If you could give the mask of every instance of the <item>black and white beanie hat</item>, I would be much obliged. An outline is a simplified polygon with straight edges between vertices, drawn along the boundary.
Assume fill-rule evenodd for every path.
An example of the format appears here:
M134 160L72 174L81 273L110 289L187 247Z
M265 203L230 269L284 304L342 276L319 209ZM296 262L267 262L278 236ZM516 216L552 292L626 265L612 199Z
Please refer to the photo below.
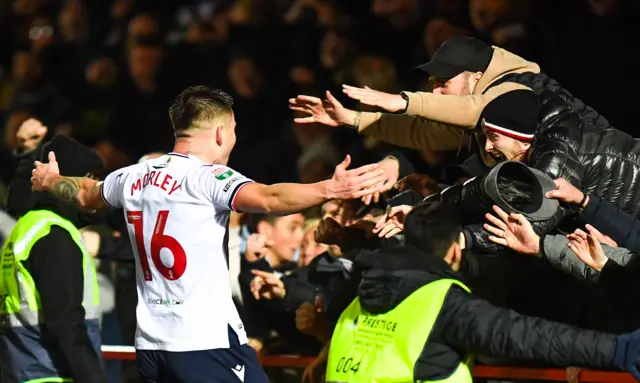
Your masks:
M532 90L514 90L501 95L496 98L487 104L482 112L481 119L483 119L486 128L515 139L528 142L533 140L538 124L538 117L540 108L538 96Z

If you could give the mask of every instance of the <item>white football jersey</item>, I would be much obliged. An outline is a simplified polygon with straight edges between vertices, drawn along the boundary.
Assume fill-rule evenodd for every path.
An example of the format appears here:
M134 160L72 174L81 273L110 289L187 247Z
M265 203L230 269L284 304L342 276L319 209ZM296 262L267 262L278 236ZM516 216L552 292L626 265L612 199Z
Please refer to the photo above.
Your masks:
M113 208L123 208L136 261L136 274L138 294L136 348L143 350L192 351L229 347L228 331L229 325L236 333L242 345L247 342L246 334L232 298L227 261L228 226L230 211L234 209L234 199L240 188L253 181L225 166L205 164L196 157L175 153L170 153L161 157L115 171L106 178L102 186L103 200Z

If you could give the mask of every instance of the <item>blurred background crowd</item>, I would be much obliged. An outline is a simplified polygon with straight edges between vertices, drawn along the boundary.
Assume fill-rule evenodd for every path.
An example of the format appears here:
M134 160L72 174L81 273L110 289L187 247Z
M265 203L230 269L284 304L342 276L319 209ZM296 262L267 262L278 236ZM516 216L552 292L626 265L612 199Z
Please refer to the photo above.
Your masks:
M618 130L633 131L636 75L630 57L637 32L637 2L621 0L528 1L524 0L202 0L155 1L151 0L5 0L0 3L0 115L3 121L1 179L6 182L11 174L11 151L17 149L16 130L24 119L36 115L49 129L48 134L67 134L98 149L112 168L134 162L148 152L169 150L172 140L166 106L184 85L203 84L228 90L235 98L236 117L239 124L238 141L230 166L261 182L292 180L311 181L325 176L345 151L350 153L360 162L367 162L381 150L377 142L359 139L356 134L314 126L295 126L285 100L299 94L319 95L328 89L341 96L340 85L366 86L389 93L427 88L426 79L415 74L413 67L426 61L447 38L458 35L476 36L537 63L571 92L608 118ZM447 153L430 153L422 159L434 169L445 162Z
M631 0L135 0L0 0L0 127L0 203L6 203L6 188L14 173L20 153L57 134L67 135L98 150L110 170L133 163L148 154L168 152L174 142L167 107L182 88L197 83L228 91L235 99L238 142L228 165L261 183L290 181L313 182L332 176L334 166L349 152L357 165L382 160L391 152L411 161L415 170L439 180L443 168L457 160L460 153L399 149L348 129L335 129L317 124L295 124L286 100L299 94L322 96L329 89L350 109L371 110L342 95L341 85L365 86L388 93L430 89L427 80L412 69L429 60L441 43L453 36L475 36L539 64L543 71L608 119L618 129L639 137L635 113L638 78L632 54L638 36L639 2ZM340 248L316 243L313 233L324 215L346 226L357 218L374 222L385 210L332 202L313 212L282 217L233 215L230 230L230 267L236 300L242 311L253 348L261 352L317 355L330 331L310 319L322 311L323 302L317 300L344 281L345 264L339 260ZM109 262L100 264L103 299L105 344L132 344L135 327L135 284L133 262ZM256 301L251 291L252 268L275 273L289 283L281 285L286 299ZM20 126L29 118L38 118L44 127L25 139L18 134ZM132 251L119 233L102 228L101 235L122 239L124 244L117 252ZM135 365L123 374L123 381L136 381ZM314 262L322 267L299 268ZM121 372L110 370L116 382Z

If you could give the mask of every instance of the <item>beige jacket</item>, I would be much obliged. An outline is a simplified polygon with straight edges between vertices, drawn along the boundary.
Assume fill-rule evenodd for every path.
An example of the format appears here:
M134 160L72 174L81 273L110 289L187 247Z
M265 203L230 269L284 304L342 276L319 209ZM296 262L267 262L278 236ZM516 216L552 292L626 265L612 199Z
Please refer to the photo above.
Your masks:
M404 92L409 98L407 110L403 115L362 112L358 128L359 133L374 137L380 140L400 146L430 152L457 150L464 131L474 129L484 107L496 97L512 90L529 88L523 85L507 82L496 86L483 93L492 83L507 74L529 72L540 73L539 66L501 48L493 47L494 51L492 59L476 86L472 95L466 96L439 95L425 92Z

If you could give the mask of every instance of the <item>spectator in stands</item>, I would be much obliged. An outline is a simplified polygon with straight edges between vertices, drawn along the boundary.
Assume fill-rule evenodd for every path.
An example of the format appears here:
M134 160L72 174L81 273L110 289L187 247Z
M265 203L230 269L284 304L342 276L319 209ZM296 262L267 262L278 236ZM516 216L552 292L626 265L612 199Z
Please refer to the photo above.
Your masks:
M547 235L540 237L536 235L529 221L520 214L508 214L498 207L494 206L495 215L486 214L490 224L485 224L485 228L493 234L489 239L498 244L506 246L520 253L540 257L556 268L580 280L585 280L592 283L583 286L582 290L590 297L581 307L584 319L580 327L615 333L621 333L634 330L640 326L639 313L636 307L636 297L633 278L637 277L638 265L638 254L623 248L619 248L609 239L592 226L587 226L586 231L579 229L565 237L564 235Z
M584 193L564 179L555 180L557 189L547 193L547 198L555 198L562 202L571 206L578 212L579 219L588 225L599 228L609 240L607 243L626 248L634 252L640 252L640 222L633 216L625 212L613 204L596 196Z
M341 315L332 337L326 371L328 381L342 381L377 380L379 375L405 381L422 380L437 380L444 375L463 381L471 381L470 353L504 357L521 361L539 361L558 366L586 366L602 369L625 369L640 378L636 365L640 362L634 347L640 339L640 331L620 336L577 329L571 326L520 315L512 311L495 307L471 294L453 271L460 269L461 251L458 241L461 229L454 213L438 203L424 205L414 210L407 218L406 246L382 250L356 259L362 269L362 278L357 297ZM415 311L417 307L431 301L432 306Z
M395 95L347 86L343 88L347 95L365 104L380 107L388 111L404 113L409 117L352 111L345 108L334 97L324 104L317 98L300 97L291 100L292 108L311 114L300 122L319 122L334 126L342 124L355 127L361 132L372 130L370 134L383 140L403 146L442 145L434 140L437 135L448 134L452 126L468 129L475 128L486 105L498 96L513 90L533 90L542 102L535 135L546 134L546 140L553 149L538 159L535 167L555 178L562 177L589 192L593 192L631 213L638 207L640 195L631 192L636 188L637 179L612 170L620 168L634 175L640 165L634 150L630 150L632 166L628 166L629 148L636 145L632 137L613 129L605 118L570 94L540 70L537 64L525 60L501 48L489 46L477 39L457 37L445 42L430 62L418 68L430 74L434 82L433 93L417 93L405 92ZM590 157L580 158L573 148L577 143L594 149L603 138L615 148L615 155L607 156L608 161L600 161L601 157L595 149ZM600 171L617 176L609 181L619 183L619 187L596 191L596 186L602 182L601 173L585 169L606 164ZM433 127L423 130L415 129L416 119L410 116L421 116ZM490 156L485 156L486 163L496 163Z
M247 240L247 248L242 260L239 282L242 293L245 316L243 320L247 330L248 337L254 339L253 345L261 350L269 336L269 330L274 327L282 329L281 323L288 323L283 318L282 322L278 316L268 315L270 308L262 302L256 301L251 292L251 283L254 278L253 270L258 270L275 273L279 276L297 267L302 239L304 220L303 214L294 214L282 217L254 214L249 220L248 230L254 234Z
M320 219L311 219L305 221L304 231L301 246L299 264L301 266L307 266L318 256L323 253L329 251L328 245L316 242L314 235L317 228L320 223Z

